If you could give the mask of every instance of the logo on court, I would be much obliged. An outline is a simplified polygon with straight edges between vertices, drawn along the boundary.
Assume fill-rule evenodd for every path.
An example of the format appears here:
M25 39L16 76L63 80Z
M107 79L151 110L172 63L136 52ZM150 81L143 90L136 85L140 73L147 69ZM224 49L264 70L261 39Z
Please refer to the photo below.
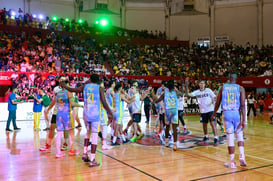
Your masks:
M177 149L192 149L203 146L213 146L214 144L214 139L212 136L209 140L209 142L203 142L203 137L201 137L193 135L187 134L189 135L183 134L178 134L178 136L177 140L179 143L177 147L179 148ZM145 135L145 137L140 140L139 139L136 143L143 145L150 146L159 146L164 145L163 143L157 135L152 135L153 133L149 134L151 135ZM226 140L226 137L224 136L220 136L219 139L219 145L224 144ZM169 141L169 147L173 147L173 142Z

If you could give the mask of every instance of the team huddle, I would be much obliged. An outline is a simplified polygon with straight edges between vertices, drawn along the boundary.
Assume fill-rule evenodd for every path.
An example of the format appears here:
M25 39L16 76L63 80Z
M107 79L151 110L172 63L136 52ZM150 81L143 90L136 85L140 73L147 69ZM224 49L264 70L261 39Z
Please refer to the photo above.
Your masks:
M104 83L97 74L92 74L89 81L80 87L76 88L69 87L69 83L63 75L59 79L60 84L54 90L55 95L46 113L55 105L54 109L46 145L39 150L42 151L50 151L51 146L51 142L54 137L55 128L57 129L56 148L56 158L64 157L63 151L68 150L68 142L70 147L69 155L77 155L81 152L75 148L74 141L74 122L71 118L73 109L79 107L83 107L83 118L87 132L84 139L84 146L82 160L89 163L89 167L93 167L101 165L95 159L95 155L98 142L98 133L101 132L102 146L103 150L110 149L121 144L117 142L118 136L122 145L130 142L134 142L142 138L144 135L140 127L142 102L148 96L154 104L158 115L158 121L160 124L158 135L165 146L170 147L169 138L174 142L172 148L175 152L180 143L176 140L179 128L179 119L184 127L184 133L188 132L183 117L183 105L184 97L197 97L201 115L200 121L203 125L204 137L202 142L209 142L207 127L209 121L212 128L214 136L214 145L217 146L219 142L215 121L219 116L219 112L223 111L224 124L227 136L230 162L224 165L230 168L236 168L236 164L234 160L234 134L237 134L238 145L240 153L239 159L241 167L246 165L244 150L243 130L246 122L245 117L245 93L243 88L236 83L237 75L231 72L229 82L224 84L219 90L217 97L211 89L205 87L205 81L200 81L199 85L200 89L189 93L189 79L187 78L184 85L182 80L179 88L173 79L162 85L155 94L152 86L143 91L139 90L138 81L133 81L129 90L124 90L121 83L113 80L109 81L107 85L107 90L105 91ZM125 103L126 101L131 118L123 131L123 121L125 109ZM83 92L84 105L79 104L72 92L78 93ZM109 125L111 128L111 145L107 145L107 129ZM129 141L127 130L131 127L132 132L132 136ZM61 148L62 135L64 135L65 142ZM91 143L91 153L88 153L88 147ZM172 126L172 131L169 130Z

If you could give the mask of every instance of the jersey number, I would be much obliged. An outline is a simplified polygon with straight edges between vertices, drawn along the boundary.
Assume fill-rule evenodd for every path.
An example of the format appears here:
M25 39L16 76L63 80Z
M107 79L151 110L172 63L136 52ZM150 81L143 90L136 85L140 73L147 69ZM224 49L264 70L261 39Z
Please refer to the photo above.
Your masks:
M87 103L89 104L93 104L94 102L94 94L92 93L87 93Z
M60 98L58 98L58 105L62 107L64 104L63 100Z
M233 104L234 102L235 104L235 93L227 93L227 103Z
M170 107L174 107L175 105L175 98L167 98L167 106Z

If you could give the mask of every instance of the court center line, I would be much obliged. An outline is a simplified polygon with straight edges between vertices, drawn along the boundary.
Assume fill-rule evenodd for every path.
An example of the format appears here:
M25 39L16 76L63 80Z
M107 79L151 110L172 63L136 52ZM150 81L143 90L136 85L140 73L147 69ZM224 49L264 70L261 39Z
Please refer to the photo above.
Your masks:
M269 167L273 166L273 164L268 164L270 165L265 165L257 167L247 169L243 170L230 172L221 174L214 175L206 177L204 177L191 180L194 181L202 180L206 179L213 178L217 177L222 176L233 174L240 173L240 172L244 172L252 170L256 170L257 169Z
M142 173L156 180L160 181L162 180L150 174L135 167L131 165L127 164L127 163L120 160L107 154L102 152L103 151L97 150L96 151L103 155L108 157L120 163L129 167ZM82 143L78 142L78 144L79 144L83 146L84 146Z

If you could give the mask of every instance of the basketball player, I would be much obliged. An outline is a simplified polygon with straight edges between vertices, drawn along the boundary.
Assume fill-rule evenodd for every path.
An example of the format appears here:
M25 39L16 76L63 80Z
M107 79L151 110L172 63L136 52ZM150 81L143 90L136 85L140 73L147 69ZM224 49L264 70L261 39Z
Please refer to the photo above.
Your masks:
M80 121L78 114L78 111L79 107L72 107L72 114L73 120L77 122L77 125L78 126L74 127L78 129L82 127ZM79 99L76 93L73 93L73 97L74 99L73 100L75 103L79 103Z
M183 133L186 134L188 132L187 129L185 122L183 118L184 102L184 95L181 96L180 94L178 97L178 117L183 126ZM181 93L184 94L183 83L183 81L181 81L181 85L179 89L179 91L183 92ZM178 128L179 131L179 124L177 128Z
M107 132L108 118L107 114L101 103L100 110L101 115L100 116L100 125L102 129L102 150L108 150L112 149L112 146L108 145L106 139L107 141ZM104 82L102 81L100 81L100 85L103 89L104 87ZM113 108L109 105L110 108L113 113Z
M199 85L200 89L195 91L191 93L188 93L189 78L187 78L186 81L186 96L195 97L197 97L198 102L200 110L201 116L200 121L203 125L204 136L203 141L205 143L207 143L209 140L207 129L207 125L209 121L213 131L214 135L214 146L217 146L218 144L218 139L216 126L215 121L215 119L212 120L211 117L213 113L214 107L214 103L216 95L215 95L211 89L207 88L205 88L205 80L203 80L199 81Z
M83 107L83 106L79 104L74 102L74 97L72 93L67 91L62 86L62 89L57 93L56 98L57 105L58 109L56 120L57 128L56 149L56 158L64 157L65 153L61 152L60 146L61 148L61 137L64 131L68 131L69 133L69 140L70 148L69 155L76 155L80 152L78 150L74 150L74 134L70 113L71 109L70 111L71 106L74 107ZM70 83L65 79L67 78L62 78L61 80L66 82L64 83L68 85Z
M174 80L169 80L167 84L167 89L165 89L165 90L157 100L155 96L153 96L153 98L155 103L159 103L160 101L164 101L164 107L166 115L166 120L165 125L166 123L165 136L165 146L167 146L168 148L169 144L168 142L169 134L170 124L172 124L173 132L173 137L174 141L173 150L176 151L177 149L177 136L178 116L178 100L177 96L182 96L184 95L180 92L175 90L174 84Z
M155 105L156 107L156 111L157 111L160 124L160 128L158 134L160 138L160 140L163 142L164 141L163 138L165 123L165 114L164 105L164 101L162 101L160 102ZM163 93L165 89L165 87L166 81L162 81L161 87L158 88L156 92L156 95L158 99Z
M110 80L108 84L108 89L106 91L106 100L109 106L113 108L113 104L114 90L116 84L114 80ZM114 132L114 121L111 120L111 135L113 138Z
M131 142L135 142L136 140L141 139L144 135L141 130L141 129L139 131L139 136L137 137L138 126L140 128L139 126L137 125L140 123L141 119L141 101L143 101L150 91L152 87L150 87L145 91L144 95L140 95L138 87L138 82L136 81L134 81L132 85L132 89L133 95L132 99L133 101L131 105L133 105L132 106L133 130L134 128L133 136L130 140Z
M50 98L46 95L44 90L43 89L39 89L38 92L40 98L37 97L39 96L34 96L34 100L38 103L42 103L42 104L44 107L44 116L46 123L46 128L42 130L46 131L50 129L49 126L49 121L47 113L46 115L49 106L51 103ZM34 119L34 124L35 122L36 126L33 126L37 128L37 122L36 123L35 118ZM33 117L36 117L37 117L36 115ZM40 123L40 119L38 119L39 121ZM38 122L38 126L39 128L39 124Z
M236 84L237 74L233 72L229 74L229 83L225 83L220 89L217 98L213 114L211 119L215 118L216 113L222 101L222 106L224 121L225 126L227 135L228 143L228 150L230 158L230 163L224 165L227 167L232 168L236 168L236 164L234 160L235 156L234 138L234 134L238 135L237 136L238 144L240 154L239 156L240 166L247 166L245 159L244 150L244 145L243 130L245 126L246 122L245 98L245 92L244 88ZM242 120L240 115L240 114L242 114Z
M132 127L133 122L133 118L132 107L132 102L131 104L127 104L128 111L131 119L129 121L127 124L126 128L123 130L123 134L127 136L128 134L128 130L131 125ZM133 97L133 93L132 86L133 82L130 83L130 88L128 90L128 96L130 96L126 98L130 98Z
M113 101L113 106L115 109L114 116L115 124L114 128L115 128L114 134L112 142L112 146L116 146L120 145L120 144L116 142L118 134L119 133L123 141L123 143L127 143L128 141L125 137L125 136L122 132L122 128L121 126L123 121L124 111L124 101L128 104L132 103L132 101L127 99L125 94L124 94L122 90L122 86L121 83L118 82L115 87L114 89L115 93Z
M54 137L55 133L56 125L56 117L58 110L56 103L56 97L57 93L62 89L58 84L53 90L54 94L53 99L47 110L45 114L48 115L50 110L54 107L53 114L51 120L51 122L48 136L46 142L45 146L41 147L40 150L40 151L45 152L50 151L51 147L51 142ZM68 134L65 130L64 133L65 142L62 147L61 150L62 151L68 150L67 149L68 138ZM60 81L62 77L65 77L62 74L59 78L58 83L59 84Z
M63 82L61 83L63 87L69 91L74 92L82 92L83 90L84 104L84 110L83 115L87 131L84 142L84 151L82 159L86 162L90 161L89 166L90 167L95 167L101 165L95 161L95 156L97 145L98 135L100 116L100 109L101 103L107 112L109 116L109 120L112 120L113 115L105 99L104 88L99 86L99 75L97 74L92 74L90 77L90 82L88 82L84 85L80 87L76 88L72 88L68 86L66 86ZM87 149L89 142L91 131L92 131L91 151L90 160L88 155L87 154Z

